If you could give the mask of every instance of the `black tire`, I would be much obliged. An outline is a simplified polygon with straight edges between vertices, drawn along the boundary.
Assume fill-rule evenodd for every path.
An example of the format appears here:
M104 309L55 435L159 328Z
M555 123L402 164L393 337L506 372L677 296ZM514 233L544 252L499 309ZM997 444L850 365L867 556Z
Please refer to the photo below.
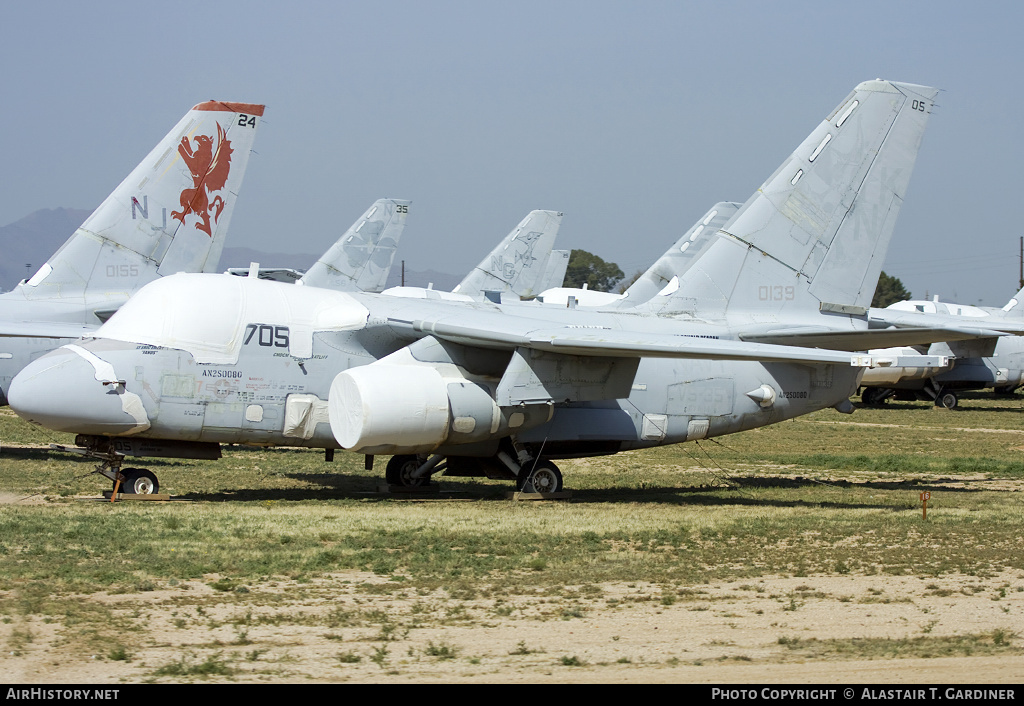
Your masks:
M953 392L942 392L935 398L935 406L941 407L947 409L955 409L958 404L958 396Z
M121 484L119 492L125 494L133 494L144 495L157 494L159 491L159 483L157 477L147 469L131 468L121 470L121 472L125 479Z
M387 484L404 487L419 487L424 486L429 482L428 478L412 479L411 475L422 463L416 455L397 455L388 460L385 473Z
M887 390L883 388L865 388L862 393L861 398L863 404L874 407L883 407L886 405L888 398Z
M563 480L561 472L555 464L547 460L540 460L535 465L527 463L522 470L522 475L517 481L517 488L520 492L531 493L557 493L563 489Z

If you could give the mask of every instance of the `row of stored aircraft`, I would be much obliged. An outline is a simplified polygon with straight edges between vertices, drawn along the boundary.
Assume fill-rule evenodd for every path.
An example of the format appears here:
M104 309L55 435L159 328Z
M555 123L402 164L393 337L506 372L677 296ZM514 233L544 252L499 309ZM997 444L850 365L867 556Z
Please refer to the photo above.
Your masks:
M522 491L556 492L564 481L554 461L697 440L764 426L831 406L846 413L866 371L889 367L945 367L947 355L869 353L872 349L995 341L1024 330L1006 316L976 322L940 312L876 310L869 306L937 92L929 87L879 80L862 82L830 113L745 203L719 202L621 297L585 306L586 294L548 291L529 302L522 299L561 279L565 256L551 250L561 213L535 210L452 293L408 287L379 292L397 240L390 224L403 225L409 202L388 199L377 203L295 284L261 279L255 265L246 278L214 273L205 266L169 266L154 255L171 249L182 234L203 244L225 220L233 190L189 160L209 142L216 157L230 139L236 169L262 115L262 106L217 103L198 106L74 236L101 240L121 226L139 231L133 251L148 282L97 307L87 296L83 309L96 320L48 322L6 316L5 337L47 341L52 350L23 365L6 390L10 405L23 418L52 429L76 433L79 450L101 459L97 471L133 492L155 492L159 481L146 469L122 469L127 456L218 457L223 443L339 449L367 456L390 455L385 474L389 484L418 487L438 473L512 479ZM43 289L58 270L64 245L47 272L19 285L20 298Z
M1010 394L1024 383L1024 339L1017 336L1002 336L963 341L938 342L926 347L872 351L877 355L914 354L923 351L946 360L945 364L933 367L913 365L878 368L866 372L861 384L863 403L874 406L883 406L890 399L912 400L917 399L932 400L936 406L952 409L958 406L960 393L965 390L992 389L998 394ZM898 302L888 307L888 315L894 318L905 312L958 317L984 327L994 327L1009 333L1018 333L1018 327L1024 325L1024 292L1023 288L1002 308L980 307L942 302L937 299Z
M7 404L6 393L14 376L32 360L53 349L94 332L145 284L170 273L216 271L264 105L210 101L194 106L41 268L11 291L0 295L0 404ZM371 292L383 291L411 204L407 200L379 199L304 273L282 268L259 268L258 276L312 287ZM455 289L485 290L526 297L562 281L568 260L568 251L552 250L562 214L537 210L526 217ZM389 290L397 296L427 296L413 287ZM540 263L524 254L536 251L545 259Z

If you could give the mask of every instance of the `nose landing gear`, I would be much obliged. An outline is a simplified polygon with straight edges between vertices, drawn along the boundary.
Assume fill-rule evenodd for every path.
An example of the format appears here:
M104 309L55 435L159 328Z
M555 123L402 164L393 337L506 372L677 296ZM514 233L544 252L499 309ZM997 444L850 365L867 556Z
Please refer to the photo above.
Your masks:
M149 495L154 495L158 493L159 489L159 483L157 477L150 471L146 469L132 468L122 469L121 474L124 479L121 483L120 492L126 494ZM115 479L115 488L118 482Z
M137 468L122 468L125 456L109 447L105 450L92 447L82 448L52 444L51 448L65 452L74 453L101 460L93 472L103 476L113 482L111 501L115 500L118 494L127 495L156 495L159 491L159 482L157 476L147 469Z

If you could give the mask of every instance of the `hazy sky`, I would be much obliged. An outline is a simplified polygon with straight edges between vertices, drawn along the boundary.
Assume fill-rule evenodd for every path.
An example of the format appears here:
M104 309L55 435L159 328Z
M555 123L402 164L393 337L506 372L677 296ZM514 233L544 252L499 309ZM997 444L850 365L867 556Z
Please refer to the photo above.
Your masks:
M186 2L1 2L0 142L5 176L0 194L0 226L43 207L94 208L193 104L210 99L262 103L267 106L227 244L319 255L379 196L413 200L399 255L411 269L464 273L533 208L556 209L565 214L557 246L586 249L618 263L627 274L646 267L717 200L744 201L859 81L878 77L942 87L884 268L921 298L927 293L969 304L1003 305L1017 289L1021 228L1017 214L1022 146L1024 55L1020 40L1024 2L877 2L489 1L264 2L259 0Z

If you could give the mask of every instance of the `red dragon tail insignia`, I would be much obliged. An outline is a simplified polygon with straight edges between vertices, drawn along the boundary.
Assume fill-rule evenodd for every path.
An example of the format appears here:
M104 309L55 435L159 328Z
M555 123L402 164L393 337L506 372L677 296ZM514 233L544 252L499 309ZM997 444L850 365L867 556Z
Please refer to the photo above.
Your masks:
M178 152L189 169L193 182L193 186L182 191L179 199L182 210L172 212L171 216L184 224L186 218L190 213L196 215L199 220L194 226L212 237L212 223L216 223L227 204L220 194L211 201L210 196L224 189L229 175L233 150L223 127L217 123L217 145L211 136L199 135L194 138L183 137L178 147ZM194 139L195 148L191 145Z

